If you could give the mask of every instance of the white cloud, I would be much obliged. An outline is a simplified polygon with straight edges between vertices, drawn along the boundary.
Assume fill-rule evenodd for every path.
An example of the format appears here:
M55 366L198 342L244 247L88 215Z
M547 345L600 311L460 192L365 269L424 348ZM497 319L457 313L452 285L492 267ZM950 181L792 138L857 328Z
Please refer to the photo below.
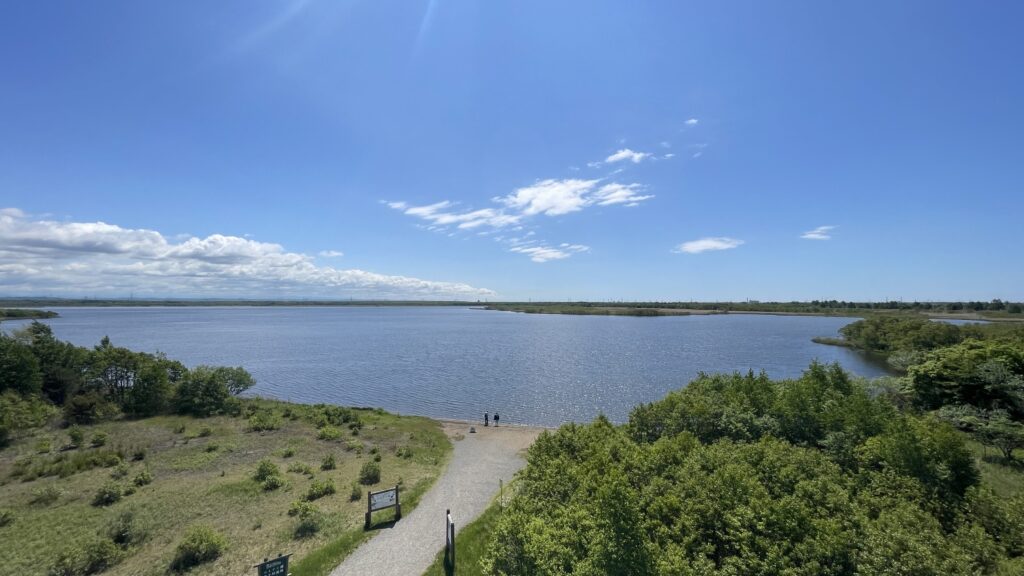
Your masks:
M217 296L240 297L289 296L392 298L420 298L425 297L470 298L493 296L492 291L459 283L432 281L409 277L315 265L313 256L286 251L281 245L219 234L175 240L153 230L131 229L101 222L62 222L34 219L15 209L0 210L0 292L14 294L122 295L129 292L162 296Z
M683 123L687 126L691 126L689 127L696 126L699 122L700 121L696 118L689 118Z
M707 251L711 251L733 249L745 243L742 240L726 237L707 237L696 240L685 242L676 247L673 251L679 253L697 254Z
M830 231L837 227L830 225L828 226L820 226L812 230L805 232L800 237L804 239L817 240L827 240L831 239Z
M319 252L319 256L327 258L335 258L344 256L344 252L333 250L324 250Z
M507 206L520 211L525 215L545 214L551 216L564 214L580 210L588 204L588 200L583 196L593 189L600 180L562 179L564 180L547 179L530 186L517 189L514 193L498 200Z
M618 204L636 205L640 202L655 197L652 195L641 195L636 193L642 189L642 186L638 184L628 184L610 183L599 188L593 195L591 199L595 203L602 206Z
M540 263L568 258L574 254L589 251L589 247L584 245L563 243L557 247L553 247L544 245L515 245L509 249L512 252L528 255L532 261Z
M614 163L627 160L633 163L638 163L651 156L651 153L639 152L626 148L619 150L606 158L605 163Z
M699 158L703 155L705 150L709 145L706 143L698 143L690 146L690 149L694 151L691 155L692 158Z
M660 141L660 146L664 148L671 148L671 143L667 141L662 141L661 143Z

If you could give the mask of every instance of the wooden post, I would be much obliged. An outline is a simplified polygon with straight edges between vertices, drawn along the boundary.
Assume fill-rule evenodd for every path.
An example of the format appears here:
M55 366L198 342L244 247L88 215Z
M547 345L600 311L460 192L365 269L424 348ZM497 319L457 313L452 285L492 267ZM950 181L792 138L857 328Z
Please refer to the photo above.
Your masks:
M365 513L365 517L364 530L369 530L371 523L371 493L368 489L367 494L367 512Z
M395 508L396 506L395 519L396 521L401 519L402 515L400 501L400 492L397 484L395 487L395 503L396 501Z
M455 525L453 521L450 524L450 530L451 552L451 560L452 574L455 575L456 557L455 534Z

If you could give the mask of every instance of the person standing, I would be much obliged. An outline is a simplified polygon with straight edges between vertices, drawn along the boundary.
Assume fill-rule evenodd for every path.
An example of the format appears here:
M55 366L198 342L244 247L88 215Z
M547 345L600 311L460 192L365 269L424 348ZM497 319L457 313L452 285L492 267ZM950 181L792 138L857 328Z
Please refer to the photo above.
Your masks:
M486 411L484 415L484 423L485 427L489 426L489 415Z
M498 413L496 412L494 416L494 419L495 427L498 427L499 419L500 417Z

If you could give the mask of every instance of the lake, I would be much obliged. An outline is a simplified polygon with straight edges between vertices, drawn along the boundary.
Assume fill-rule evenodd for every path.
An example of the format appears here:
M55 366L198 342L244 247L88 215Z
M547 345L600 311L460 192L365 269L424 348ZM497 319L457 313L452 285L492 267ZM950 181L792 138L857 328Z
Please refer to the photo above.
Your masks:
M57 337L84 346L94 346L106 334L117 345L148 352L160 351L191 366L202 364L244 366L257 379L253 394L298 402L380 407L393 412L457 419L481 419L484 411L501 413L501 422L543 425L588 421L602 412L615 421L625 421L633 405L660 399L666 392L683 386L700 372L765 371L773 378L796 377L814 360L837 362L856 375L874 377L886 374L885 367L847 348L814 344L813 336L836 336L838 329L856 319L827 317L751 315L674 316L649 318L526 314L451 307L139 307L135 308L52 308L62 316L48 321ZM2 324L7 332L25 322L9 321Z

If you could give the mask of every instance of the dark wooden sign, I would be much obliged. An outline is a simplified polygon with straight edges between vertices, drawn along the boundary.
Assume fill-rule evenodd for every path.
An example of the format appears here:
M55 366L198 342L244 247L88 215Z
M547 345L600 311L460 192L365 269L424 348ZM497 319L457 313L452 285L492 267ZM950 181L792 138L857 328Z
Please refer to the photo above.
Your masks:
M392 488L376 492L368 491L367 500L367 511L365 515L365 523L364 528L368 530L371 525L371 516L372 512L394 507L395 509L395 520L401 520L401 508L399 496L399 486Z
M289 558L291 554L287 555L280 555L276 558L272 559L264 559L264 561L256 566L258 570L258 576L289 576L288 567Z

